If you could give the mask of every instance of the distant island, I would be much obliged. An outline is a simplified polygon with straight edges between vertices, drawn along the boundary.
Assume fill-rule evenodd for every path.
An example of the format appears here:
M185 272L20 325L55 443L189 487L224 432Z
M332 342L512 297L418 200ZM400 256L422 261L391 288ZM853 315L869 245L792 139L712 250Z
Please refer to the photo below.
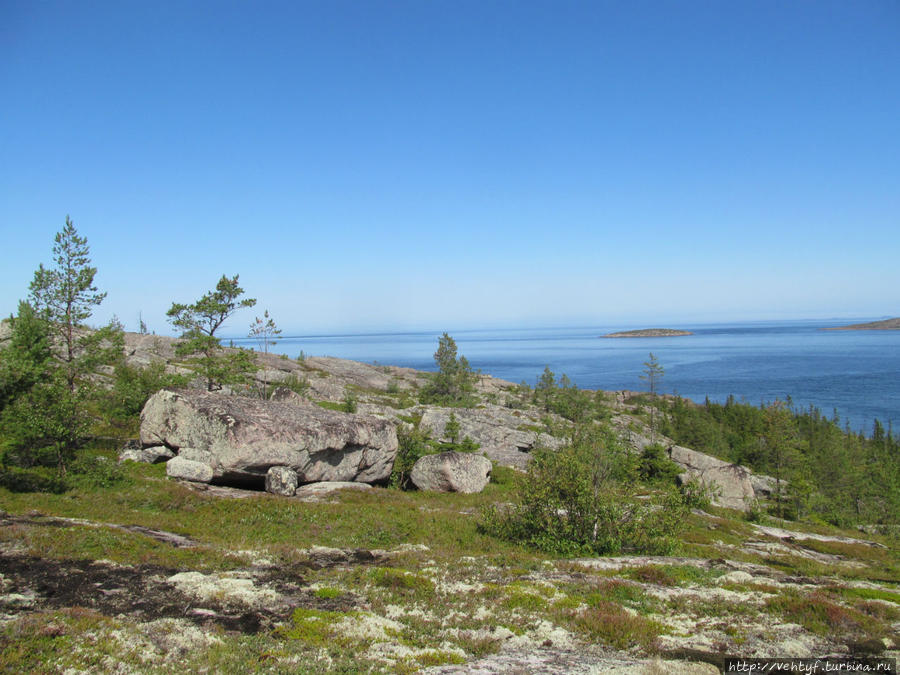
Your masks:
M900 318L892 318L884 320L850 325L845 326L824 328L823 330L900 330Z
M600 336L603 338L630 338L653 337L671 337L692 335L693 333L689 331L670 329L653 328L649 329L643 329L615 332Z

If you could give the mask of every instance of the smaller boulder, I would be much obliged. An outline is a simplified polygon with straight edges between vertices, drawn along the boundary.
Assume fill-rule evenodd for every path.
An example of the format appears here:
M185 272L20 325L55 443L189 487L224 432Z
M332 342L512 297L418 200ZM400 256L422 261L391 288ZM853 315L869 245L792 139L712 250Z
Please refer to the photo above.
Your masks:
M173 458L176 454L171 450L164 446L153 446L145 448L126 446L119 453L118 460L120 463L128 460L143 463L158 463L167 461Z
M296 492L298 481L298 475L293 469L283 466L273 466L268 469L265 480L265 490L270 493L285 496L292 496Z
M492 468L490 460L483 456L470 453L446 452L438 454L424 456L415 463L410 474L411 481L421 490L444 492L477 493L482 491L489 481Z
M168 476L172 478L187 480L192 482L209 483L213 478L213 471L212 467L204 463L177 456L169 460L166 465L166 471Z

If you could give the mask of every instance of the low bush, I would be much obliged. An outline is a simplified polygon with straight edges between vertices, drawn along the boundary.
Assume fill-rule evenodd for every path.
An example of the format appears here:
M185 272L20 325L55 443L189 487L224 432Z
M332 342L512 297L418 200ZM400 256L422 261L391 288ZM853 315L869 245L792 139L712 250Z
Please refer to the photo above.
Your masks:
M0 486L10 491L19 493L40 492L60 494L66 491L69 487L67 480L54 469L46 467L33 467L25 469L12 466L2 466L0 470Z
M665 448L657 442L644 447L638 463L638 472L642 480L649 484L674 484L676 478L681 472L681 468L667 456Z
M634 489L638 476L633 460L609 430L590 427L575 434L572 444L556 451L537 450L527 473L518 480L517 490L518 502L509 507L490 506L483 511L479 526L483 532L552 553L563 555L601 555L627 551L655 554L671 554L677 547L676 535L682 527L687 510L681 495L673 489L654 492L647 498L638 499Z

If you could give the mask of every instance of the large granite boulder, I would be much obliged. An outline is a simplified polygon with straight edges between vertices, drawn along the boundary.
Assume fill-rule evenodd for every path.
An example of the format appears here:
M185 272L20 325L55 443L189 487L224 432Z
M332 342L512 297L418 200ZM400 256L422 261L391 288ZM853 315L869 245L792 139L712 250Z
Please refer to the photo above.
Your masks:
M215 482L251 485L263 488L267 471L274 466L288 467L297 473L298 482L335 481L383 482L389 478L398 447L395 426L387 420L326 410L316 406L306 406L191 390L162 390L150 398L142 411L140 439L144 446L165 445L184 459L207 464L211 468Z
M410 479L417 488L421 490L444 492L477 493L482 491L489 481L492 467L491 461L483 456L470 453L445 452L443 453L421 457L414 465L410 474Z
M712 501L715 505L746 511L756 496L751 481L751 472L745 467L727 462L694 450L675 445L668 449L669 457L677 464L686 470L681 480L695 479L708 486L714 493Z

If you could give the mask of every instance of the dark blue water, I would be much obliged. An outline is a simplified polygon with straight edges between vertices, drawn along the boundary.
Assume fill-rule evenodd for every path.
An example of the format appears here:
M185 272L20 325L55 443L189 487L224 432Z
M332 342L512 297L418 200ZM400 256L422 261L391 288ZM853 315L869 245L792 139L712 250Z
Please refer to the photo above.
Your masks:
M723 403L730 394L755 405L789 397L800 409L813 405L830 417L834 409L854 429L870 433L876 416L886 425L891 421L900 423L900 331L822 331L822 327L835 325L834 321L784 321L722 325L683 326L694 335L674 338L598 339L600 335L622 327L483 330L449 331L474 368L503 379L534 384L546 365L558 375L565 373L582 388L613 390L641 390L647 388L640 376L651 351L666 370L659 389L701 402L706 398ZM308 355L332 356L434 371L433 357L440 331L406 333L294 337L281 339L273 351L295 357L302 351Z

